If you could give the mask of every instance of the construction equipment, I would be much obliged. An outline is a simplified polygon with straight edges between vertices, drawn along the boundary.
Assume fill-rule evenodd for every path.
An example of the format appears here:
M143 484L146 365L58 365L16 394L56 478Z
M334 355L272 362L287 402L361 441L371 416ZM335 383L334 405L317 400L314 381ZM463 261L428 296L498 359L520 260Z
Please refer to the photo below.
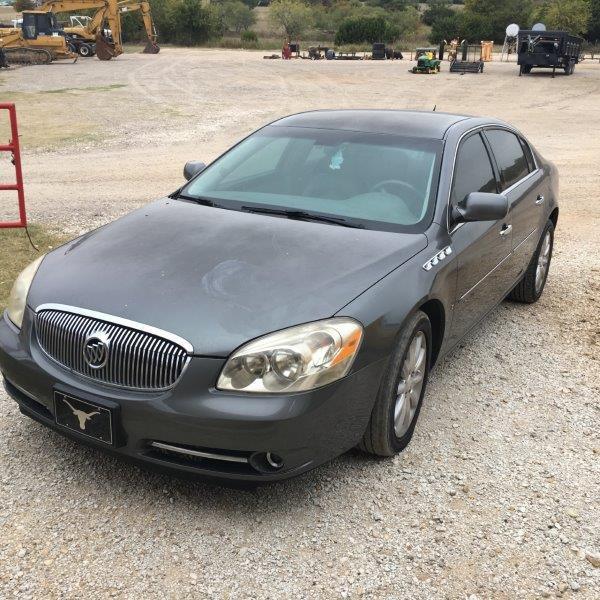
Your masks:
M56 13L69 12L84 9L97 9L93 16L72 15L68 26L64 27L65 34L77 43L77 49L82 56L90 56L95 53L100 60L109 60L123 53L121 34L121 14L140 10L148 39L144 53L158 54L160 48L157 43L157 36L149 3L145 0L81 0L47 0L38 8Z
M160 52L160 47L157 43L157 34L152 17L150 6L147 1L143 1L122 0L118 4L120 14L136 11L141 11L142 18L148 40L142 53L152 54L156 54ZM299 44L290 44L291 52L299 56Z
M411 72L415 74L420 73L432 74L439 73L441 68L441 62L437 57L438 48L434 47L428 47L426 48L417 48L415 51L415 57L417 61L417 65L412 68Z
M121 25L117 0L46 0L37 9L49 13L57 13L77 11L84 9L96 9L96 13L85 28L68 28L64 30L64 35L76 36L88 42L94 41L96 45L95 50L97 57L101 60L109 60L123 53L121 34ZM110 30L109 36L103 26L106 21ZM92 28L87 32L87 27L93 23Z
M0 28L0 45L6 60L10 64L48 64L54 60L67 59L77 59L77 55L71 51L66 37L60 34L55 16L44 11L24 11L22 23L20 28Z
M546 31L538 29L520 30L518 36L518 53L519 75L531 73L532 68L552 68L552 78L557 68L562 68L567 76L574 72L575 66L580 60L582 49L583 40L564 31Z

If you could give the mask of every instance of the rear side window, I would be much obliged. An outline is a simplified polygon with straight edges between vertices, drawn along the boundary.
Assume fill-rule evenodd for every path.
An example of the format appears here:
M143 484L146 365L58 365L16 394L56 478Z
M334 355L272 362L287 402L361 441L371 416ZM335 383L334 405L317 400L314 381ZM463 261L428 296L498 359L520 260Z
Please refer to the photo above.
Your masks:
M485 134L490 143L503 183L503 189L506 189L529 174L529 165L518 137L509 131L495 129L486 131Z
M529 172L533 172L536 168L535 162L532 151L529 145L523 138L519 138L528 163L529 168Z
M453 206L461 202L472 192L497 193L496 181L487 150L480 135L475 133L462 142L458 149L451 198L451 202Z

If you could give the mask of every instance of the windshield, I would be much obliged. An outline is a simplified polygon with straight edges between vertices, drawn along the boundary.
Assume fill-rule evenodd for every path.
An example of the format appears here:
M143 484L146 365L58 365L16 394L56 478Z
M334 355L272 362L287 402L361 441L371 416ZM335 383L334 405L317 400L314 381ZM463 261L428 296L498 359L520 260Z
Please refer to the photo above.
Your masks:
M346 131L272 126L263 129L240 143L216 161L181 190L181 195L211 200L221 206L246 210L268 208L344 218L369 228L399 231L421 231L430 223L437 184L442 141L408 138L391 135Z

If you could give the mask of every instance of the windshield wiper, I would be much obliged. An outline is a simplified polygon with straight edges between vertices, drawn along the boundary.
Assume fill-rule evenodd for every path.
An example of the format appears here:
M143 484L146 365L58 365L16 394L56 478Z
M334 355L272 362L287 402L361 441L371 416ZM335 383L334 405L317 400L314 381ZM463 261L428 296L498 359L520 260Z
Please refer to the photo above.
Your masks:
M259 214L282 216L293 219L328 223L345 227L358 228L364 228L364 225L354 223L350 222L343 218L339 217L332 217L323 215L313 214L302 210L269 208L265 207L246 206L242 206L240 210L244 211Z
M180 193L178 193L173 196L176 199L182 199L191 201L201 205L206 206L220 208L225 208L220 205L209 199L197 196L190 196Z

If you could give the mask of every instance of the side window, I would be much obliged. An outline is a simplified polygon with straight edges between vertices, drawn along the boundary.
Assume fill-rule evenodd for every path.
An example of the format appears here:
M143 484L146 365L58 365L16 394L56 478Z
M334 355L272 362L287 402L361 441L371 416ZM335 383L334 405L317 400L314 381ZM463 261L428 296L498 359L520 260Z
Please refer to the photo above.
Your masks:
M485 131L486 136L489 141L500 172L503 183L503 189L506 189L529 174L529 166L520 141L516 135L508 131L496 129Z
M453 206L461 202L472 192L497 193L496 181L487 150L480 135L475 133L463 141L459 147L456 160L451 198L451 202Z
M519 138L524 152L526 157L529 168L529 172L533 172L536 168L536 166L532 151L529 145L523 138Z

